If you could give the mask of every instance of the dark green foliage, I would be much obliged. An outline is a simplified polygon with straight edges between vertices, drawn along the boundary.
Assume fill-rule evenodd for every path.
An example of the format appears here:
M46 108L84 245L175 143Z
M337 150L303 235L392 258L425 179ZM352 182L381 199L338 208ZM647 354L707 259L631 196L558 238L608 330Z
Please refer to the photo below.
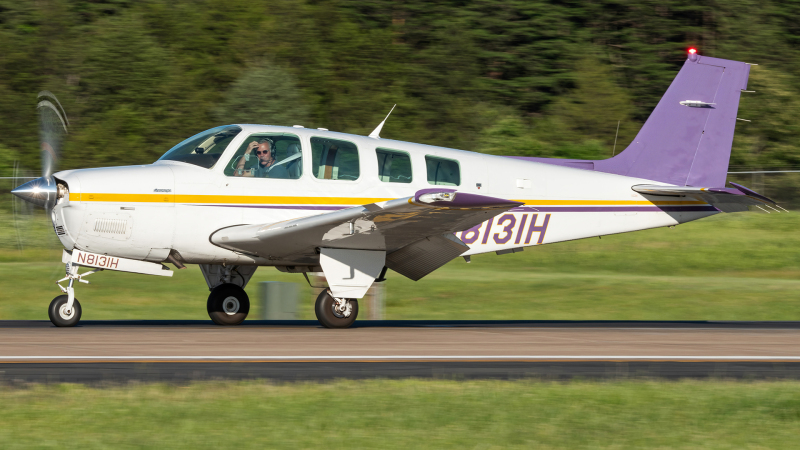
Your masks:
M276 66L268 63L262 63L244 72L238 80L232 84L226 93L224 100L219 107L214 110L214 116L221 123L263 123L290 126L297 123L306 123L309 115L302 94L296 87L291 73Z
M308 126L364 134L372 130L395 102L398 106L382 133L385 137L500 154L602 159L625 149L682 65L688 46L697 46L702 54L762 64L752 69L750 88L759 92L744 96L738 116L755 120L738 126L732 162L735 167L780 168L800 166L800 153L795 148L800 132L795 119L800 113L797 89L800 66L800 7L790 2L742 0L727 2L674 0L670 1L442 0L421 3L390 0L206 0L202 1L52 0L22 2L0 1L0 171L9 176L10 162L18 159L25 168L38 168L35 104L37 91L47 89L59 95L72 123L61 168L150 163L184 137L223 123L248 122ZM619 137L614 151L614 138L619 121Z

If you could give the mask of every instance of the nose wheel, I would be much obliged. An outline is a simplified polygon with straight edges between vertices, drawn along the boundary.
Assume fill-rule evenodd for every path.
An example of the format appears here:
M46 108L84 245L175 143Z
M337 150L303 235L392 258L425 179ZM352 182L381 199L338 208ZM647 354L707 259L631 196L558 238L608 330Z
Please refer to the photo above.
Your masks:
M82 278L95 273L103 269L95 269L91 271L82 273L78 272L78 266L67 263L65 267L66 276L57 282L57 285L65 295L61 295L55 298L50 304L48 311L49 318L54 325L58 327L71 327L77 325L81 318L82 310L81 305L75 297L74 285L75 281L88 284L90 283ZM69 281L68 287L64 287L60 283L65 281Z
M244 321L249 312L250 306L249 298L245 291L237 285L230 283L225 283L214 288L210 293L207 304L207 308L209 316L214 323L220 325L237 325Z
M348 328L353 324L358 314L358 301L354 299L336 298L331 295L328 289L324 289L317 298L315 305L315 313L317 318L322 325L327 328Z
M81 306L77 299L73 299L71 307L68 303L68 295L60 295L51 302L48 310L48 314L51 321L56 327L72 327L78 324L80 320L82 312Z

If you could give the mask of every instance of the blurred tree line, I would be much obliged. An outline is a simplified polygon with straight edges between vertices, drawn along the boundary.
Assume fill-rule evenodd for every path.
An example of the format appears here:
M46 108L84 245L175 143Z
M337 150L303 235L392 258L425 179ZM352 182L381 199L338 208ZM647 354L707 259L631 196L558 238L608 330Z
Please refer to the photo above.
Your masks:
M150 163L183 138L218 124L242 122L316 127L367 135L395 103L399 105L383 130L384 137L498 154L604 159L611 156L618 123L617 153L628 145L679 69L691 45L706 55L761 64L752 69L749 87L757 93L743 95L739 116L753 121L737 123L732 166L762 169L800 167L797 118L800 113L800 3L775 0L686 1L680 0L432 0L216 0L194 1L158 0L0 0L0 173L8 176L13 160L30 169L38 169L36 94L45 88L59 96L72 124L60 168Z

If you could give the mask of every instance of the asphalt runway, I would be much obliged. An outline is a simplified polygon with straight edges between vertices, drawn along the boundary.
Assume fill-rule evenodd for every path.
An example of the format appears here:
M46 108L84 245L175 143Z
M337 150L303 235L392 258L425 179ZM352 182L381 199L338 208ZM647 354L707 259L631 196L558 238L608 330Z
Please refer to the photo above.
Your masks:
M623 378L703 378L800 379L800 322L719 322L699 321L673 322L613 321L363 321L346 330L322 329L316 321L248 321L237 327L219 327L208 321L84 321L76 328L56 328L48 321L0 321L0 381L7 383L50 382L110 383L134 380L178 382L206 379L236 379L319 380L339 378L495 378L594 379Z

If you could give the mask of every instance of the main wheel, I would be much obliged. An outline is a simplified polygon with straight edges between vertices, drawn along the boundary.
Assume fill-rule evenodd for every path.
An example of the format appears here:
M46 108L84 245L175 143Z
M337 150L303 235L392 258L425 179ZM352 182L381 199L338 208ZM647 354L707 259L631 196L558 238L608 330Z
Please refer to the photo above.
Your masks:
M82 313L82 308L76 297L73 301L72 309L67 311L68 295L60 295L52 300L48 309L48 314L51 321L56 327L71 327L76 325L80 320Z
M316 299L315 308L315 313L317 318L322 325L327 328L347 328L351 326L356 319L358 312L358 301L355 299L335 299L330 293L328 289L324 289Z
M249 312L250 306L249 298L244 289L235 284L227 283L218 286L211 290L207 303L207 308L209 316L213 322L219 325L237 325L244 321Z

